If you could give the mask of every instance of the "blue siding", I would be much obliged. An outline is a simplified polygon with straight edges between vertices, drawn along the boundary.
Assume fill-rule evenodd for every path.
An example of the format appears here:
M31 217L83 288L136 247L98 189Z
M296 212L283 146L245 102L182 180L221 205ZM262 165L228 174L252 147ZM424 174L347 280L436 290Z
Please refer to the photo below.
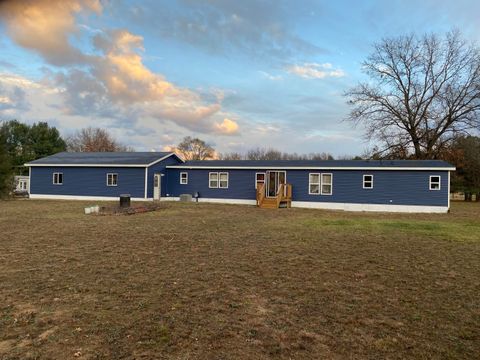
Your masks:
M293 201L302 201L346 203L441 206L448 206L448 171L398 171L378 170L374 171L366 170L335 170L331 171L287 170L287 182L292 184ZM211 170L203 169L168 169L166 196L176 197L181 194L199 192L201 197L208 198L243 199L255 200L255 172L264 172L264 170L226 170L229 174L229 189L209 189L208 184L208 174ZM309 173L333 173L333 190L332 195L308 195L308 183ZM441 191L429 191L429 179L430 175L441 175ZM374 174L374 189L363 189L363 174ZM179 174L184 171L188 173L188 185L181 185L179 181Z
M118 196L125 193L131 194L132 197L144 198L145 168L126 168L116 167L112 168L92 167L31 167L31 193L36 194L59 195L88 196ZM106 173L118 173L118 186L106 186ZM59 172L63 173L63 185L53 185L52 176L53 172Z
M175 156L171 156L156 164L149 167L147 176L148 180L148 185L147 198L153 198L153 190L154 174L160 173L164 175L161 179L161 196L165 196L167 187L167 179L168 173L165 167L169 165L177 165L183 163Z

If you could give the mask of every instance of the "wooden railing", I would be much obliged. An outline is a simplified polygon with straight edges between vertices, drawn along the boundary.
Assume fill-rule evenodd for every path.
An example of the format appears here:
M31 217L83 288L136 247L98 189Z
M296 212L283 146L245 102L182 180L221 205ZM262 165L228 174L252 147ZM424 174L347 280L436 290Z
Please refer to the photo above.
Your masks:
M276 196L276 202L277 206L275 207L279 208L281 202L283 197L284 197L285 188L284 184L280 184L277 191Z
M291 207L292 191L292 185L290 184L280 184L276 196L277 207L279 207L281 202L287 201L287 207Z
M257 206L261 206L262 203L265 198L266 193L265 188L265 183L258 182L257 185L256 198Z

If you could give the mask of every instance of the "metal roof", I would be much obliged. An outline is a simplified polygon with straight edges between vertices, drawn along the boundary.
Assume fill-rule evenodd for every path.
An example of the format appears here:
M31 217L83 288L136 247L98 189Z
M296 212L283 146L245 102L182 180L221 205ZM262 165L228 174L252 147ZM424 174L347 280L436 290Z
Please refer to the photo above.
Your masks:
M109 166L140 166L144 167L161 160L174 154L170 152L62 152L27 163L26 166Z
M166 166L169 168L185 168L226 169L230 168L237 169L245 168L246 169L380 169L396 169L401 170L414 169L418 170L423 169L455 170L454 166L442 160L206 160L202 161L188 161L180 165Z

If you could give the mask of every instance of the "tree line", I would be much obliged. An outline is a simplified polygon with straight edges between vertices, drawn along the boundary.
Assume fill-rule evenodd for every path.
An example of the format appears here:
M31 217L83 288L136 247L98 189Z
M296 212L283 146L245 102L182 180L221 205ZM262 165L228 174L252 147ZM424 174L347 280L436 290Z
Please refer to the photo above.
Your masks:
M272 148L263 148L259 147L248 150L243 153L237 152L217 153L213 146L201 139L187 136L175 147L172 149L176 152L185 160L209 160L213 159L228 160L333 160L333 156L328 153L315 153L303 154L283 152Z

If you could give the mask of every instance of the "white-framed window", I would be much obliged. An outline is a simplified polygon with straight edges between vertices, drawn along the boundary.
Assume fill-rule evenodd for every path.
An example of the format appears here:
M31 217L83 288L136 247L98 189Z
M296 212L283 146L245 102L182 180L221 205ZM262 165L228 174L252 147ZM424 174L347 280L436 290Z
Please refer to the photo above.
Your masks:
M321 182L320 179L320 174L318 173L310 173L309 176L309 194L314 195L319 195L320 193Z
M209 188L218 188L218 173L216 172L210 172L209 175Z
M321 176L321 195L332 195L333 175L330 173L322 173Z
M264 184L265 182L265 178L266 174L264 173L256 173L255 176L255 189L257 189L258 182Z
M180 184L188 184L188 173L186 172L180 172Z
M220 172L219 175L219 188L223 188L224 189L228 188L229 182L229 173L227 172Z
M107 186L117 186L118 184L118 174L116 173L107 173Z
M228 188L229 182L229 173L227 172L209 172L209 188L220 188L224 189Z
M56 185L63 185L63 173L62 173L57 172L53 173L53 184Z
M26 180L19 180L17 184L16 190L25 190L25 191L27 190L27 186L28 184Z
M429 190L440 190L441 188L441 176L436 175L432 175L429 179Z
M363 175L363 189L373 189L373 180L374 176L369 174L365 174L367 175Z

